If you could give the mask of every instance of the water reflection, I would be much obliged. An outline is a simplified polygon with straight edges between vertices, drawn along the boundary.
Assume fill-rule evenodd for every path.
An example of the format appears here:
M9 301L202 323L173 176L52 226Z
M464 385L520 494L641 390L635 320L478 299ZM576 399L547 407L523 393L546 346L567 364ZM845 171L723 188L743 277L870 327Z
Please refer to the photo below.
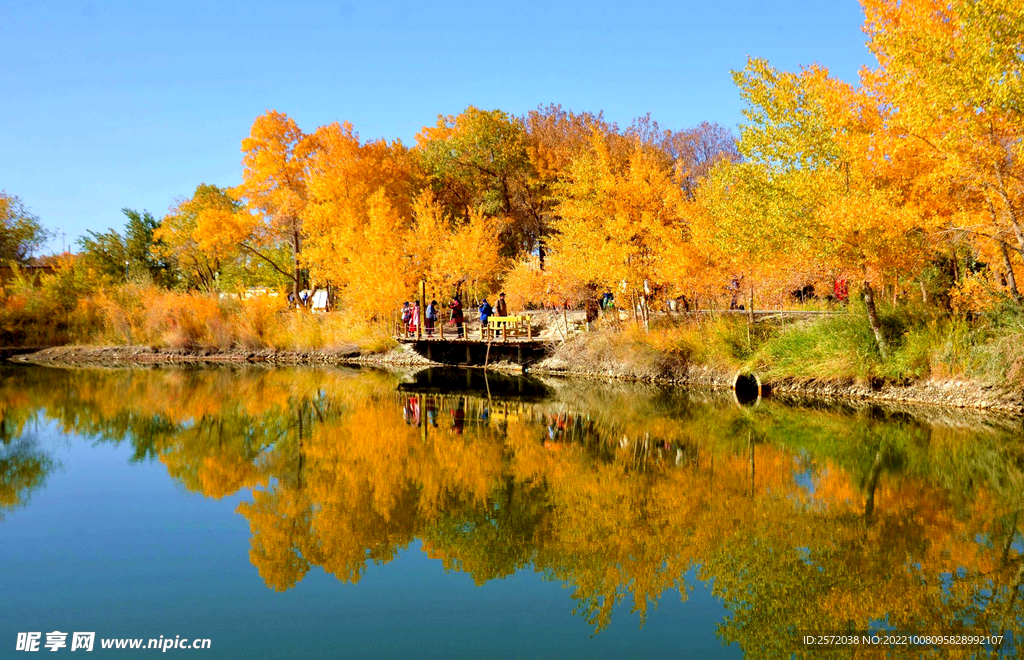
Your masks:
M772 405L742 408L728 400L649 387L513 378L452 371L425 371L413 376L341 369L227 369L77 370L0 368L0 512L24 504L54 465L26 431L34 419L54 420L65 432L131 445L135 460L158 459L185 488L215 499L243 491L249 497L237 508L251 529L250 559L269 588L285 591L317 566L346 583L358 582L370 563L387 563L418 538L428 555L481 584L527 569L570 586L574 610L598 631L610 625L616 604L628 601L640 622L662 597L688 598L688 575L707 582L730 612L716 633L758 657L790 657L797 631L893 629L924 632L967 629L1020 634L1024 622L1024 539L1022 532L1024 452L1020 422L950 413L900 414L870 408L838 410Z

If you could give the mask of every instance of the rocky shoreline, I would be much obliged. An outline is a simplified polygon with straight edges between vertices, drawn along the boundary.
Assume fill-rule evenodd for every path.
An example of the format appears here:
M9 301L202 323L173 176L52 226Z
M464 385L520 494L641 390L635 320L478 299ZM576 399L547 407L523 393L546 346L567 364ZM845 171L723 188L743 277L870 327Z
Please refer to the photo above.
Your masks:
M293 351L266 349L260 351L204 349L167 349L145 346L66 346L27 350L19 350L14 354L0 354L0 359L18 363L46 365L104 365L127 366L135 364L149 365L166 364L234 364L255 363L288 365L309 364L382 364L420 366L428 366L432 363L409 349L400 346L386 353L363 353L357 345L351 345L331 349L304 351Z
M955 409L971 409L1019 415L1024 415L1024 392L960 380L925 380L904 384L879 382L865 383L849 379L826 379L788 378L763 382L772 398L796 402L819 401L844 401L873 402L891 405L934 406ZM701 366L689 366L683 370L658 376L636 375L615 366L603 369L583 368L553 358L541 362L530 369L531 373L579 378L612 379L655 383L676 386L717 390L731 390L737 372Z
M18 363L58 366L118 366L172 364L235 364L256 363L272 365L327 364L371 365L420 368L437 365L403 345L384 353L365 353L354 345L323 350L307 351L263 350L259 351L200 349L162 349L145 346L68 346L37 349L0 349L0 359ZM763 383L774 398L796 402L819 401L875 402L890 405L937 406L949 409L970 409L1024 415L1024 395L1021 391L961 380L926 380L902 384L881 382L867 383L850 380L801 379L787 378ZM636 374L621 365L592 365L585 367L552 357L527 368L531 374L564 377L633 381L712 390L730 390L737 372L693 365L661 375ZM494 365L495 370L503 370L500 365Z

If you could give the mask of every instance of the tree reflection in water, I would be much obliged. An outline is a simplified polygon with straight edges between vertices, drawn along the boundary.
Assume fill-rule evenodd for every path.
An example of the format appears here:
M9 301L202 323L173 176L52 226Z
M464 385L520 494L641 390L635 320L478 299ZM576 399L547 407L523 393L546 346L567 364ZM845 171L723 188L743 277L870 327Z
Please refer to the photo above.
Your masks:
M1 374L0 511L23 503L27 493L40 485L53 462L22 437L28 420L51 419L65 431L132 445L136 460L155 456L185 488L213 498L248 492L238 511L251 524L251 559L269 588L287 591L316 565L345 582L358 582L370 562L387 563L415 540L447 569L466 572L479 584L527 569L570 586L576 611L598 631L609 625L615 604L628 600L641 621L668 590L686 600L692 578L707 582L731 614L719 625L719 637L761 657L790 657L798 631L890 629L926 632L967 629L1020 634L1024 620L1022 512L1024 502L1022 429L1019 421L929 412L930 419L872 409L821 409L768 404L743 409L722 398L645 386L542 381L439 371L409 377L368 370L295 368L67 370L6 367Z

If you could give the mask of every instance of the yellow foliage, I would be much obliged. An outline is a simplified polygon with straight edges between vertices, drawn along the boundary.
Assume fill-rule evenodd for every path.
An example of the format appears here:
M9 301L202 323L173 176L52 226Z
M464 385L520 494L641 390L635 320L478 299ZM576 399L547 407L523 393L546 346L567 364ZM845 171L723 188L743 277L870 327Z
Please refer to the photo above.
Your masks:
M987 271L977 273L969 273L950 290L950 305L954 312L964 314L977 314L992 310L1002 298L1000 290L992 275Z

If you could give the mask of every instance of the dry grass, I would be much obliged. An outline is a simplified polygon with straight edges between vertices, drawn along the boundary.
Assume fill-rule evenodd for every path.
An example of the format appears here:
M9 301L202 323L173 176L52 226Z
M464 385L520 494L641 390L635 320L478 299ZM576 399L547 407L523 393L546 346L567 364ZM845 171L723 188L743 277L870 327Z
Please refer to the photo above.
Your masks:
M881 320L890 343L890 359L882 361L862 307L854 304L846 313L823 318L789 321L782 325L755 324L749 330L745 319L733 316L707 317L695 321L692 317L660 318L648 333L633 323L600 327L596 332L580 335L556 349L552 365L604 375L643 379L679 377L692 365L724 372L747 366L772 379L802 378L838 380L906 382L926 378L967 380L1024 391L1024 312L1011 306L994 310L982 316L939 315L934 312L904 308L881 310Z
M722 369L731 369L743 363L748 352L746 324L731 318L709 318L699 322L664 319L649 331L629 322L618 325L599 325L595 332L578 335L555 349L553 364L571 365L576 371L582 368L591 373L645 380L660 378L676 378L684 375L689 365L709 366Z
M0 341L7 345L36 345L43 346L79 343L121 345L141 345L186 350L328 350L356 345L365 352L383 352L395 346L386 327L356 321L341 313L316 314L288 308L283 297L257 297L245 300L195 292L178 292L144 284L104 286L61 294L60 274L45 279L41 288L18 282L0 293Z

